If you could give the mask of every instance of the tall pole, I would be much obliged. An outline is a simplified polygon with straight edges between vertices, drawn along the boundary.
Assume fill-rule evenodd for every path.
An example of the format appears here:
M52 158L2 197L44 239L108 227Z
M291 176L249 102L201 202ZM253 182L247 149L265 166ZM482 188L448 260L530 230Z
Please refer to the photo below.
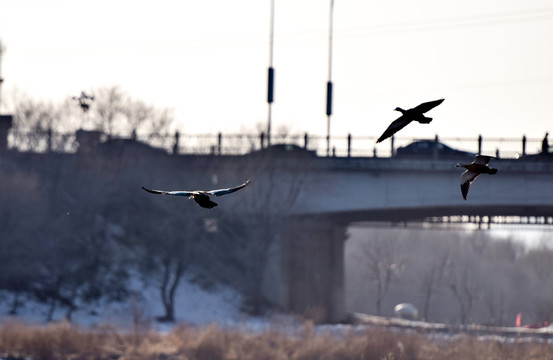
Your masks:
M330 154L330 126L332 111L333 88L332 77L332 56L333 34L333 16L334 0L330 0L329 25L329 46L328 69L327 96L326 103L327 127L327 138L326 136L327 144L327 156L331 155Z
M271 0L271 11L270 15L271 19L270 24L270 52L269 57L268 80L268 92L267 96L268 108L267 138L267 147L269 147L271 143L271 124L272 108L272 104L274 100L274 79L273 56L274 30L274 0Z

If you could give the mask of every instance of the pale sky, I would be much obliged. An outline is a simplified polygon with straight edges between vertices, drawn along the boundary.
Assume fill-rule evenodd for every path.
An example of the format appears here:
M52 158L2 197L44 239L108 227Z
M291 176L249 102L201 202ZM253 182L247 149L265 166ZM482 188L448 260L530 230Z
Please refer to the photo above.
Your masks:
M553 132L553 5L552 0L392 0L386 1L334 0L334 38L332 75L334 95L331 135L378 136L400 114L392 110L397 106L406 108L444 97L445 102L427 114L435 120L429 125L411 124L399 134L406 137L476 137L480 134L491 137L542 138L546 131ZM17 89L39 99L58 101L97 87L118 85L127 93L150 104L173 109L177 127L184 133L235 133L256 128L256 124L267 122L267 70L269 61L270 0L152 1L120 0L77 1L73 0L0 0L0 38L5 48L1 70L4 78L2 111L6 112L10 93ZM274 40L275 96L272 113L273 133L280 127L288 127L293 132L326 135L325 97L328 78L328 33L330 0L275 0L275 36Z

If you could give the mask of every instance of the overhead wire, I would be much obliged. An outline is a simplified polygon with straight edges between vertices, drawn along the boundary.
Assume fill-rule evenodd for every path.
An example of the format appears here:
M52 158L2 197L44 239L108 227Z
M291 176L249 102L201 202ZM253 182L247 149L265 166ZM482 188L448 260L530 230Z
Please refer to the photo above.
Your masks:
M524 22L529 22L553 19L553 8L543 8L539 9L524 10L471 15L414 21L410 22L402 22L390 24L378 24L359 27L343 28L339 30L342 36L363 36L387 34L395 34L437 30L442 29L447 29L484 26L491 25Z
M467 28L503 24L540 21L553 19L553 7L545 8L514 11L441 18L388 24L377 24L358 27L335 27L334 32L335 36L343 38L373 36L395 35L461 28ZM70 48L51 48L36 50L23 50L18 53L23 56L56 56L60 55L71 56L77 51L91 52L97 54L106 51L112 54L127 54L150 52L175 52L199 50L214 48L263 46L267 43L265 35L242 36L205 38L198 37L195 41L164 41L148 43L79 46ZM327 30L322 29L302 32L275 34L276 42L281 43L302 43L315 40L325 41Z

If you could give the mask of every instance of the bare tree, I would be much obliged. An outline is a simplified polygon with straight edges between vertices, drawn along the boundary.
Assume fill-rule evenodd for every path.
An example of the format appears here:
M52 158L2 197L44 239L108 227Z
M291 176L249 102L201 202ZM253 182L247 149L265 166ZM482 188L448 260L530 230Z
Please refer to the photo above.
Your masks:
M182 222L179 218L174 217L160 223L162 231L157 234L158 246L154 249L148 246L148 256L152 256L152 265L157 268L155 278L165 312L163 316L158 317L158 321L175 321L175 300L176 292L181 283L182 278L185 272L189 267L194 247L199 241L202 235L203 227L187 226L183 229ZM182 237L174 232L186 230L186 236ZM192 219L195 217L189 214L188 219ZM160 239L164 246L159 246Z
M14 122L12 137L16 147L23 150L38 151L53 150L64 151L73 150L74 142L69 132L89 126L88 121L93 121L92 127L111 137L116 135L123 136L132 135L135 139L138 133L150 142L158 146L169 148L171 139L167 136L174 121L172 113L169 109L157 108L147 104L143 101L134 99L120 88L116 86L99 88L94 90L94 101L85 116L72 98L68 97L60 105L52 102L38 101L19 91L13 93L10 107L14 115Z
M488 286L483 289L483 299L490 316L489 324L496 326L503 326L505 321L506 313L506 304L507 296L506 289L501 285L494 282L487 284Z
M489 319L486 323L497 326L503 326L507 323L509 308L516 303L514 299L520 298L516 293L525 293L531 283L526 280L528 271L520 267L519 259L523 252L523 247L510 240L492 240L488 237L488 249L485 253L481 253L480 267L481 273L479 277L482 282L482 295L483 307L487 312ZM514 321L514 316L510 315ZM519 308L517 312L522 310Z
M363 248L363 253L366 263L366 268L369 279L374 283L376 290L375 308L377 316L382 314L381 308L382 302L388 291L390 284L400 276L405 266L405 254L403 251L401 242L395 238L391 238L387 239L382 237L376 237L366 242Z
M144 122L142 128L144 133L148 134L147 138L149 142L155 146L160 146L165 148L169 148L173 145L175 145L173 136L167 136L174 123L174 117L171 109L160 109L154 108L150 118Z
M443 274L450 255L447 250L440 254L434 255L426 262L420 276L420 286L424 296L424 302L422 314L422 318L427 321L429 320L429 313L431 298L435 291L439 289L443 284Z
M540 322L547 321L553 324L553 250L545 245L540 246L529 250L521 257L519 264L529 270L530 279L535 279L536 284L533 288L533 293L525 292L520 296L528 301L528 297L532 297L535 303L535 309L534 309L536 320Z
M26 95L19 95L13 103L14 123L12 132L16 147L23 150L38 151L47 151L53 149L57 144L53 144L52 131L60 127L60 114L59 107L55 106L52 102L37 101Z
M168 136L169 131L173 124L174 120L171 109L159 108L147 104L143 101L134 99L116 85L111 87L106 87L95 90L95 100L92 108L96 118L97 128L109 136L124 135L131 135L134 139L140 134L146 137L151 143L168 148Z
M93 109L96 115L97 128L109 136L113 136L122 131L121 127L127 95L117 86L110 87L99 88L93 91L95 98Z
M295 174L288 182L276 183L275 169L267 164L262 164L266 172L255 174L258 185L253 202L248 201L253 211L251 219L254 223L249 227L248 242L249 256L247 276L250 280L250 288L251 312L258 315L262 311L263 297L263 285L266 266L277 253L273 253L275 244L279 239L288 216L295 203L301 182L301 174Z
M20 100L22 102L17 103L15 109L14 124L14 128L25 131L44 132L52 128L58 118L55 107L54 107L53 103L37 102L30 98Z
M543 245L535 249L531 249L523 256L522 260L532 271L535 276L541 281L545 282L549 282L553 281L553 251L548 246Z
M152 159L144 159L149 169L148 175L138 170L133 176L127 172L119 182L130 188L135 188L137 192L129 191L118 194L110 206L109 217L115 222L121 224L128 232L126 238L122 240L125 245L133 253L138 271L146 281L154 285L158 290L159 296L164 308L164 313L158 317L158 321L175 321L175 300L184 275L191 267L194 260L202 261L195 256L198 245L204 237L203 217L208 210L198 207L193 201L180 197L153 196L141 190L137 185L136 177L142 178L143 184L156 183L162 187L183 186L164 179L168 178L178 178L175 173L168 171L157 157ZM202 173L191 172L186 174L187 183L193 184L199 182ZM120 212L120 208L127 208L131 206L133 212ZM163 177L158 176L163 172Z
M252 185L240 194L240 203L244 205L240 213L234 210L225 211L223 223L228 225L222 231L235 242L244 242L244 250L241 255L245 268L245 290L249 312L259 315L267 302L264 293L264 286L268 267L281 254L279 245L286 227L290 220L289 216L296 204L297 198L304 180L304 172L310 167L308 159L302 159L302 154L289 154L288 159L283 163L276 165L276 161L282 161L281 156L286 154L277 154L265 148L262 152L249 155L239 169L233 168L225 169L224 173L235 174L237 171L252 179Z
M137 133L146 122L153 117L154 113L154 108L148 105L144 102L140 100L136 100L128 99L126 104L122 109L122 111L125 116L127 120L129 130L133 138L136 138Z
M459 307L459 318L462 325L466 324L471 313L476 300L478 300L482 293L482 288L479 276L480 271L478 257L475 253L465 247L458 241L452 250L455 255L450 257L444 270L444 277L445 285L454 297Z

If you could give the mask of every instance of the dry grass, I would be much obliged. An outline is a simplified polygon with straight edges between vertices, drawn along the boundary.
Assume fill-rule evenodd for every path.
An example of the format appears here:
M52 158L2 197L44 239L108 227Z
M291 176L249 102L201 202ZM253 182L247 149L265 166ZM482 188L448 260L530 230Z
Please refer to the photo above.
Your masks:
M212 360L223 359L293 359L302 360L321 359L416 360L453 359L457 360L488 359L526 359L539 360L553 359L553 345L542 343L514 342L509 344L493 341L477 341L474 337L463 336L450 340L431 341L426 335L394 333L384 330L368 330L363 333L348 332L338 337L327 334L316 334L312 323L306 323L293 336L277 330L260 333L253 333L236 329L222 329L216 326L198 328L181 326L164 335L153 332L125 333L108 326L103 326L88 330L66 323L54 324L42 327L26 325L16 322L7 322L0 327L0 356L29 357L36 360L61 359L190 359Z

